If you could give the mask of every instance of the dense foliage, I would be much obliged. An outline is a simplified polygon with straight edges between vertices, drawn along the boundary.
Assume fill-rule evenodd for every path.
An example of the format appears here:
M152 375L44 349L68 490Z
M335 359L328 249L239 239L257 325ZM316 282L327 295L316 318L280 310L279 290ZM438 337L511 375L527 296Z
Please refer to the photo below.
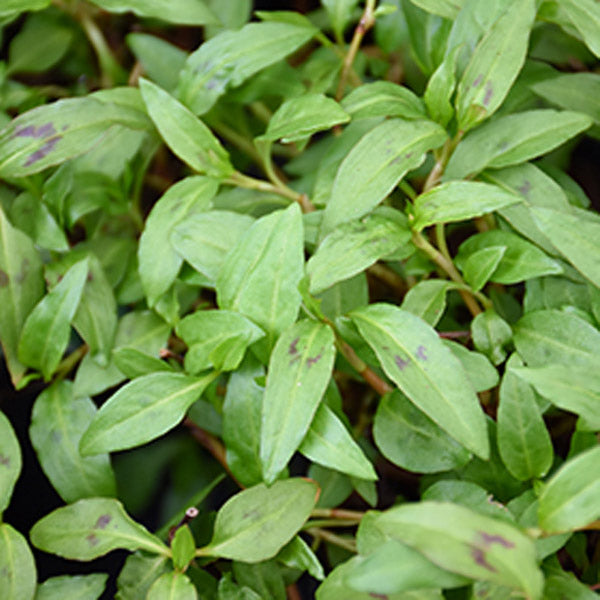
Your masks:
M113 589L120 600L280 600L313 596L320 600L546 599L593 600L600 585L600 216L568 171L574 148L600 138L600 3L590 0L324 0L314 12L253 11L250 0L3 0L0 9L3 56L0 79L0 342L14 387L40 390L32 409L29 435L42 469L64 504L23 532L0 520L0 598L6 600L98 599L104 592L109 573L56 576L38 584L33 550L88 562L117 549L129 551ZM0 511L7 509L21 469L21 449L10 420L0 412Z

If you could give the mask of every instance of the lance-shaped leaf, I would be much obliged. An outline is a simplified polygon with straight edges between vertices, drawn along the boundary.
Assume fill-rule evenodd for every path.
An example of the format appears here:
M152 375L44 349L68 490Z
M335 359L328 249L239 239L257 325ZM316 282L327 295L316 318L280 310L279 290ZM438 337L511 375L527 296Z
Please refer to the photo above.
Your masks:
M305 541L298 535L293 538L288 544L281 549L277 556L277 560L287 566L298 569L305 570L317 580L322 581L325 577L322 565L314 553Z
M311 320L301 320L284 332L279 338L271 355L262 409L262 418L260 456L263 467L263 476L265 481L272 482L285 466L302 441L307 432L331 376L335 354L333 331L327 326Z
M468 255L460 267L463 273L465 281L470 285L471 289L478 291L488 282L496 270L502 259L508 247L500 245L496 245L479 249Z
M200 377L191 377L178 373L165 373L150 374L136 379L120 389L108 401L104 403L81 438L80 449L83 456L98 454L135 447L158 437L173 428L183 417L189 408L200 396L206 387L216 377L213 373Z
M405 119L415 119L422 120L426 118L425 108L422 100L407 88L389 81L378 81L371 83L367 83L358 87L351 92L342 100L341 105L346 112L351 115L353 120L358 119L383 116L388 117L399 117Z
M108 95L102 102L102 96L86 96L79 98L73 98L62 100L35 108L19 116L9 123L0 133L0 177L22 177L35 173L84 153L95 147L114 125L122 125L136 129L146 129L149 121L138 109L112 101L116 99Z
M33 555L25 539L21 534L8 524L0 524L0 585L3 600L33 600L36 588L37 573Z
M339 418L326 404L322 403L319 406L308 431L299 448L300 452L312 461L327 467L361 479L376 480L377 475L372 465Z
M170 572L162 575L152 584L146 596L146 600L197 600L198 594L195 587L187 576L179 572Z
M52 577L47 579L43 583L39 585L36 591L35 600L62 600L65 598L72 600L98 600L104 591L108 575L104 573L94 573L87 575L68 575Z
M116 496L116 483L107 454L90 457L82 457L79 452L79 444L82 434L87 428L97 412L95 405L89 398L74 398L72 382L62 381L54 384L42 392L37 398L33 408L30 429L30 436L42 468L56 490L66 502L73 502L82 498L96 496Z
M464 447L486 460L489 455L489 447L485 417L475 393L460 362L442 342L434 329L419 318L406 311L389 304L374 304L362 309L356 310L350 315L364 338L375 352L383 369L412 402Z
M279 61L310 40L317 30L305 23L264 22L247 24L238 31L226 31L203 43L188 59L181 73L177 96L198 116L207 112L228 88L238 86L255 73Z
M444 176L444 180L459 179L474 175L486 168L500 168L519 164L549 152L591 126L593 122L590 117L581 113L548 109L538 109L502 116L476 129L462 140L450 158Z
M358 4L358 0L322 0L321 4L324 6L327 11L333 29L338 39L343 39L343 34L346 27L352 18L354 10Z
M203 0L92 0L93 3L107 11L115 13L133 12L140 17L154 18L178 24L193 25L202 25L219 23L218 19Z
M582 417L583 421L579 428L584 430L595 431L600 430L600 377L597 370L559 364L552 364L536 368L518 368L513 370L517 376L534 387L538 393L561 409L574 413ZM596 360L599 366L600 360Z
M537 225L564 257L583 275L593 283L596 287L600 287L600 249L597 244L598 236L600 232L600 223L586 216L583 212L570 213L547 208L531 207L531 213Z
M45 8L50 4L50 0L5 0L0 8L0 16L11 16L11 13L18 13L26 11L36 11Z
M68 344L70 331L70 323L77 309L88 273L89 259L84 259L73 266L67 271L62 279L37 305L28 317L23 327L18 349L21 362L39 370L43 373L45 379L48 380L57 367Z
M0 207L0 307L0 339L5 360L14 385L18 383L27 368L18 360L17 349L22 327L28 315L44 293L44 283L41 259L31 239L19 230L12 226Z
M0 515L9 505L13 490L20 473L22 464L20 446L17 438L9 420L1 411L0 413Z
M381 400L375 416L373 433L376 444L384 456L393 463L407 470L418 473L432 473L451 470L465 465L472 455L426 415L412 404L403 394L396 390Z
M373 214L356 221L341 224L324 239L307 265L307 272L310 277L310 293L318 293L341 281L345 280L361 272L381 258L390 254L410 240L410 231L403 223L381 215Z
M321 227L322 237L330 232L340 223L361 217L380 203L394 188L407 172L421 165L425 159L426 152L443 144L447 136L445 130L435 123L428 121L406 121L398 119L388 119L364 135L341 163L334 181L332 193L325 210Z
M411 0L411 2L426 11L452 20L456 18L466 0Z
M429 80L424 95L424 100L431 119L445 127L449 122L454 114L454 109L450 101L454 92L456 85L456 79L455 75L457 59L463 47L458 45L445 57L443 61L435 71Z
M281 104L270 120L266 132L256 140L276 141L280 139L285 143L301 140L315 133L349 121L350 117L340 106L336 101L321 94L305 94L305 95L287 100Z
M388 510L375 517L375 525L388 536L412 547L440 567L476 580L489 581L524 591L531 600L542 598L543 576L537 565L535 546L532 540L515 527L504 521L488 517L460 505L443 502L426 501L412 504L405 504Z
M499 376L497 371L488 359L481 353L469 350L459 343L444 339L443 342L454 354L461 362L474 389L477 392L485 391L494 387L498 384Z
M479 182L453 181L435 187L431 190L418 196L414 203L411 227L417 232L432 224L460 221L470 219L496 210L503 207L518 203L522 200L519 197L496 186Z
M596 519L600 516L600 504L597 500L600 496L600 446L595 446L565 463L550 479L540 495L538 513L540 527L547 533L555 533L582 528Z
M277 336L296 320L301 300L297 287L303 274L303 228L301 212L298 205L294 203L284 211L276 211L256 221L247 231L226 258L216 282L217 298L220 308L237 311L250 318L267 332L269 351Z
M560 9L565 13L577 30L590 50L598 57L600 57L600 40L598 34L600 27L600 8L595 0L564 0L560 5Z
M404 297L401 308L419 317L432 326L435 326L441 318L446 307L446 295L449 290L457 289L458 285L453 282L437 279L433 279L420 282L409 290Z
M500 455L509 472L519 480L527 480L544 476L551 467L554 455L550 436L546 428L534 393L530 386L515 374L512 369L522 364L515 354L509 360L500 388L500 398L497 417L497 439Z
M460 130L467 131L492 114L499 108L524 64L528 48L529 36L536 12L535 0L514 0L484 36L476 48L458 86L456 102L458 125Z
M292 478L276 482L270 487L260 484L243 491L230 498L217 513L212 540L197 552L202 556L214 556L254 563L272 558L299 530L308 518L315 505L320 490L315 482L299 478Z
M139 272L142 284L151 306L155 304L160 296L167 291L177 276L183 260L169 242L170 233L180 223L186 223L198 213L202 213L210 208L212 199L217 192L218 184L216 180L205 177L196 176L185 178L169 188L153 207L146 221L140 240L138 250Z
M224 178L233 173L234 169L229 160L229 155L207 126L199 119L185 106L163 89L147 80L142 78L140 82L140 89L149 114L164 141L175 154L197 172L218 178Z
M170 569L167 565L168 558L164 555L148 554L144 552L136 552L127 557L117 580L117 586L119 594L124 600L146 600L147 593L153 582Z
M154 554L168 555L169 550L162 541L128 516L120 502L115 499L101 498L81 499L75 503L57 509L44 517L35 524L30 533L30 538L34 546L47 552L69 559L85 561L94 559L116 549L124 549L132 551L141 549Z

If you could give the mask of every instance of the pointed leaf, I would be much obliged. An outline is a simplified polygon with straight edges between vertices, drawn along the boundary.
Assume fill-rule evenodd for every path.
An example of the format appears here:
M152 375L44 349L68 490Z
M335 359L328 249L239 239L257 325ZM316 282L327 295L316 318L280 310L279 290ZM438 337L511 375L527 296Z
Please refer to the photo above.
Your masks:
M474 345L477 350L487 356L495 366L502 363L506 357L505 347L512 338L512 329L505 320L500 317L494 309L487 309L482 313L478 314L471 323L471 333Z
M128 379L134 379L154 372L161 371L172 372L173 368L166 362L133 348L124 347L113 350L112 357L115 365Z
M78 306L88 274L89 260L84 259L73 266L67 271L62 279L37 305L28 317L24 325L19 344L19 360L29 366L40 370L47 381L57 367L68 344L70 332L70 324Z
M456 85L456 75L455 77L457 59L463 47L459 45L454 48L450 53L446 55L443 61L429 79L424 95L424 99L428 113L432 120L446 127L454 114L454 110L451 101Z
M30 533L30 539L37 548L64 558L86 561L96 558L116 549L124 549L132 551L142 549L154 554L167 555L169 551L162 541L128 516L120 502L115 499L89 498L57 509L44 517L35 524Z
M63 600L67 598L70 600L97 600L104 592L108 574L100 573L85 575L70 575L58 576L47 579L43 583L39 585L36 591L35 600Z
M215 556L252 563L263 561L273 557L298 531L307 519L316 502L318 494L318 487L313 481L297 478L293 478L275 482L270 488L261 484L240 492L228 500L219 511L215 523L213 537L209 545L201 549L201 555Z
M331 195L325 210L321 227L322 236L332 231L339 223L358 218L370 211L382 201L408 172L422 164L425 159L426 152L443 144L448 134L439 125L429 121L405 121L398 119L388 119L364 135L343 160L337 172Z
M172 572L161 575L151 586L146 597L149 600L197 600L198 595L195 587L187 576L179 572Z
M426 501L412 504L405 504L388 510L376 516L374 524L388 536L408 545L417 550L434 563L444 569L478 580L490 581L524 591L531 600L542 598L543 577L538 567L533 541L509 523L485 516L459 505L443 502Z
M199 397L216 375L211 374L198 378L176 373L164 373L146 375L134 380L123 387L104 403L81 438L80 452L85 456L126 449L141 445L160 436L174 427L183 417L189 408Z
M149 81L142 78L140 82L140 89L149 114L165 142L176 155L198 173L220 178L224 178L233 173L234 169L229 160L229 155L207 126L183 105L166 91Z
M20 363L17 357L17 351L20 334L25 320L44 292L44 283L41 259L30 238L12 226L0 207L0 307L0 339L5 360L14 385L18 383L25 372L26 367Z
M185 570L194 557L196 547L193 535L188 525L183 525L177 529L171 543L171 547L173 555L173 565L179 570Z
M388 304L373 304L368 307L353 312L350 316L357 326L361 334L376 353L383 369L412 402L462 445L484 459L488 458L489 450L484 414L461 364L443 344L434 329L413 314Z
M316 32L314 28L303 23L263 22L246 24L238 31L226 31L203 43L188 59L181 73L178 93L179 99L197 115L205 114L228 88L238 86L255 73L281 60L311 39Z
M404 297L401 308L419 317L432 326L435 326L441 318L446 307L446 295L448 291L457 288L457 284L444 280L433 279L420 282L409 290Z
M260 456L263 467L263 476L265 481L272 482L285 466L296 450L307 432L331 376L335 356L334 335L329 327L310 320L301 320L284 332L277 341L269 362L269 367L262 409Z
M464 0L412 0L410 1L424 10L449 19L455 19L460 11L464 3Z
M352 18L354 10L358 4L358 0L322 0L321 4L324 6L327 11L333 30L338 38L343 38L344 31L349 22Z
M474 389L477 392L485 391L494 387L498 384L499 378L498 372L491 363L488 358L481 353L469 350L462 345L444 338L443 342L461 362Z
M170 571L170 565L167 566L168 557L161 555L151 555L141 552L137 552L128 556L121 571L117 580L117 584L118 592L116 596L116 600L146 600L147 593L152 584L164 573Z
M544 476L551 467L554 456L551 438L546 428L534 393L530 386L516 375L513 369L523 363L514 354L508 362L500 389L500 399L497 416L497 439L499 451L504 463L513 476L523 481Z
M491 279L502 259L507 249L507 246L498 245L493 246L488 246L474 251L465 258L461 267L456 261L455 264L462 270L466 282L470 285L473 290L478 291Z
M0 411L0 516L9 505L13 490L20 473L22 464L21 453L19 443L11 424L7 417Z
M358 478L368 480L377 480L377 475L372 464L366 457L360 447L354 440L342 422L328 406L322 402L319 406L308 431L298 450L312 461L327 467Z
M92 0L93 3L107 11L115 13L133 12L140 17L154 18L173 23L188 25L201 25L219 23L218 19L212 11L208 8L203 0Z
M521 202L519 197L500 188L489 184L478 182L454 181L440 185L425 193L418 196L414 202L413 213L414 219L411 223L411 228L417 232L432 224L466 220L492 212L500 208Z
M36 568L33 555L25 539L21 534L8 524L0 524L0 585L3 600L33 600L35 593L37 577Z
M597 34L600 29L600 9L597 3L592 0L564 0L560 5L562 11L564 11L582 37L589 49L598 57L600 57L600 36Z
M297 534L288 544L281 549L277 556L277 560L289 567L299 569L303 571L307 571L311 576L320 581L325 578L323 567L314 553L305 541Z
M461 131L468 131L479 122L487 118L497 110L510 90L524 63L528 48L529 36L535 16L536 8L534 0L514 0L487 32L477 46L459 84L456 101L458 126Z
M540 526L546 533L555 533L582 528L596 519L600 516L600 505L598 501L600 494L600 446L595 446L565 463L550 479L540 495L538 513Z

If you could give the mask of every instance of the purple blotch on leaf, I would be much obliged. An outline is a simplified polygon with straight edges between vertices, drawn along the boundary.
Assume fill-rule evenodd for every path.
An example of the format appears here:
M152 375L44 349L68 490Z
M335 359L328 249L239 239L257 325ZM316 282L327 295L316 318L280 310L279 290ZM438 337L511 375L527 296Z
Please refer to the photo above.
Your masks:
M309 357L306 362L307 362L307 367L309 368L314 364L318 362L322 357L322 350L318 355L313 358Z
M8 467L9 465L10 467L11 460L9 456L6 456L1 453L0 454L0 465Z
M16 130L12 137L24 137L43 138L55 135L56 131L53 124L51 122L45 124L38 127L31 125Z
M493 535L482 531L478 531L485 545L499 544L506 548L513 548L515 544L512 542L499 535Z
M483 101L483 105L487 107L489 104L491 100L493 93L493 85L491 81L488 81L486 85L486 89L485 94Z
M94 529L104 529L109 524L112 519L111 515L106 514L102 514L98 519L94 527Z
M291 343L288 351L290 355L293 355L298 353L297 345L299 341L299 337L296 337Z
M496 568L489 564L486 559L484 550L476 547L472 547L471 552L472 557L478 565L492 572L497 572Z
M42 159L50 153L54 148L56 144L63 136L57 135L51 138L50 138L37 150L30 155L27 160L24 164L24 166L29 166Z
M85 539L89 544L90 546L94 546L98 544L99 542L98 538L93 534L88 534Z
M411 364L410 360L405 360L401 357L399 355L395 355L394 359L396 364L400 370L402 370Z
M525 180L522 185L517 188L518 190L523 196L528 197L530 191L532 186L531 187L531 183L529 180Z
M427 357L425 353L426 351L426 347L422 345L419 345L415 354L417 358L423 361L428 361Z
M5 271L1 270L0 271L0 288L5 287L8 285L10 280L8 275Z
M27 277L29 273L29 264L30 264L28 259L24 258L21 263L21 268L19 272L16 276L16 280L18 284L20 284L24 282Z
M480 74L473 82L472 87L477 87L481 82L483 78L482 74Z

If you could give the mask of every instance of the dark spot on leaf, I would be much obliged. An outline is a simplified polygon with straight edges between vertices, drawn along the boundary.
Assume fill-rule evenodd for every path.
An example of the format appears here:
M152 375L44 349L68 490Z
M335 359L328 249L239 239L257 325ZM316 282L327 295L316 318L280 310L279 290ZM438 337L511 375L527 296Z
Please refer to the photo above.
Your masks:
M9 283L10 280L8 275L5 271L1 270L0 271L0 288L2 287L6 287Z
M242 519L254 519L260 517L261 517L261 512L258 510L253 510L246 512L242 517Z
M27 277L29 273L29 264L30 264L28 259L24 258L21 263L21 267L19 272L16 276L16 282L19 284L23 283Z
M508 141L504 140L498 146L498 150L500 151L504 151L508 148L509 144Z
M478 565L492 572L498 571L491 565L487 561L485 556L485 552L480 548L472 547L471 552L472 557Z
M410 153L405 154L405 159L408 159L412 157L413 153L412 152L408 152Z
M472 85L472 87L476 87L479 86L483 78L482 74L480 74L474 81Z
M208 90L211 90L217 87L219 82L215 79L211 79L205 84L205 88Z
M109 524L112 519L111 515L105 514L99 517L94 527L96 529L103 529Z
M380 594L372 592L370 592L369 595L371 597L382 600L388 600L389 598L389 596L384 594Z
M51 433L52 442L56 444L58 444L61 442L62 436L60 432L56 430L53 430Z
M24 166L29 166L42 159L50 153L54 148L56 144L63 136L57 135L50 138L36 151L32 153L24 164Z
M55 135L56 131L52 123L51 122L45 124L38 127L31 125L16 130L12 137L24 137L43 138Z
M90 546L94 546L98 544L99 542L98 538L93 534L89 534L85 539L89 544Z
M491 81L486 82L486 90L485 95L483 101L483 105L487 107L489 104L492 98L493 94L493 85Z
M318 362L322 357L322 353L321 351L318 355L313 358L309 357L306 362L307 362L307 367L309 368L314 364Z
M299 337L296 337L291 343L288 351L290 355L293 355L298 353L297 345L299 341Z
M62 132L63 130L63 132L67 130L68 130L69 126L67 125L63 125L61 129Z
M522 185L517 188L518 190L523 196L528 197L529 193L531 189L531 184L529 180L525 180Z
M397 157L393 159L390 163L390 165L394 165L400 163L403 157L401 156L397 156Z
M512 542L499 535L492 535L482 531L478 531L481 537L483 542L487 545L491 545L495 543L499 544L507 548L512 548L516 545Z
M400 370L402 370L408 366L410 365L410 360L405 360L401 357L399 355L395 355L394 359L396 364Z
M423 361L427 361L428 360L426 354L425 355L426 350L425 346L421 345L419 345L416 352L416 357L421 360Z
M88 282L92 282L94 279L93 273L90 271L89 271L86 279Z
M6 456L1 453L0 454L0 465L8 467L9 465L10 467L11 460L9 456Z

